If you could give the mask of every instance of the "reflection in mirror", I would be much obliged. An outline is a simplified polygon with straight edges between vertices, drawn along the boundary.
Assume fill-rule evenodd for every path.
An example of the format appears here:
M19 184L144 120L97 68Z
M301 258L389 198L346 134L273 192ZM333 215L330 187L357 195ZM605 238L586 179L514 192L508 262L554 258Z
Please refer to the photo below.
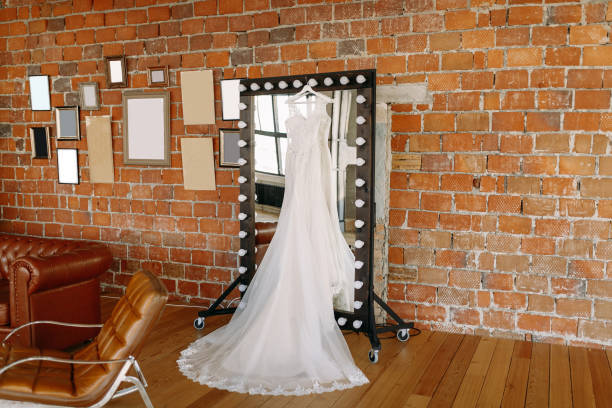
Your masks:
M288 142L285 122L289 116L289 106L286 102L290 95L279 94L275 95L259 95L254 97L255 182L255 199L256 223L277 223L282 204L285 188L285 159ZM331 181L333 202L336 203L341 230L349 246L354 250L355 235L356 161L356 105L355 101L357 90L321 92L334 101L327 105L327 112L331 119L328 141L332 166ZM301 104L296 107L303 115L307 116L310 104ZM263 258L263 253L257 253L257 259Z

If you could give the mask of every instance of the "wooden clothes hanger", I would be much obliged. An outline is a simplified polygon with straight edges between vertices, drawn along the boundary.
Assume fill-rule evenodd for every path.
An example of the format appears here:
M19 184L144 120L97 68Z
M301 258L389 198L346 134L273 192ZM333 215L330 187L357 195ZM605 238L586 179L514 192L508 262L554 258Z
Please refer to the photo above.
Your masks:
M309 103L307 102L295 102L303 96L307 95L309 93L321 99L324 103L330 103L334 100L326 96L321 93L314 91L311 86L307 84L296 94L288 98L286 102L287 104L292 103Z

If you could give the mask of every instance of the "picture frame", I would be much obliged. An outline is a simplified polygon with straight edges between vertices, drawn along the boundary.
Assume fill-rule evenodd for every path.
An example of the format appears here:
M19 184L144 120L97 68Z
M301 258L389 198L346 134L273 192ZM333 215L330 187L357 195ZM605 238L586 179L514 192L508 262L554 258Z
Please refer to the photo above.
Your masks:
M80 107L84 110L99 110L100 106L98 82L80 82L79 85Z
M57 148L58 184L79 184L78 150L75 148Z
M125 56L105 56L106 77L107 87L110 88L119 88L127 86L127 73Z
M221 80L222 117L223 121L240 120L240 111L239 107L240 101L240 92L239 88L241 79L230 79L226 80Z
M57 140L80 140L80 128L79 111L77 106L68 106L64 107L55 107L56 129L56 136Z
M170 96L168 91L155 92L133 91L125 91L123 95L123 141L124 165L147 165L170 166L170 115L169 110Z
M168 66L156 66L154 67L148 67L148 83L150 87L166 87L169 85Z
M240 151L240 147L238 144L241 133L239 129L219 129L219 167L239 167Z
M47 159L51 158L50 131L49 127L33 127L29 129L31 145L32 152L31 157L34 159Z
M28 78L30 87L31 107L32 111L51 111L50 99L49 82L49 77L46 75L33 75Z

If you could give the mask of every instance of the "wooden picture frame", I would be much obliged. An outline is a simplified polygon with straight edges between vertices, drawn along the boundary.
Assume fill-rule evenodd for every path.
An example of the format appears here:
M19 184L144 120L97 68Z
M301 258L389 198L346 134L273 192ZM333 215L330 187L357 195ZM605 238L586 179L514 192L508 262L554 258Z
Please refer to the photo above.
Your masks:
M239 167L240 151L240 147L238 144L241 133L239 129L219 129L219 167Z
M99 110L100 106L99 91L97 82L80 82L79 85L80 107L84 110Z
M167 87L169 84L168 70L168 66L158 66L154 67L148 67L148 83L150 87Z
M106 77L107 87L110 88L119 88L127 86L127 72L125 56L105 56Z
M30 88L31 110L34 111L51 111L50 99L49 82L49 77L46 75L34 75L28 77Z
M57 148L58 184L79 184L78 150L75 148Z
M50 132L49 127L32 127L29 131L30 135L31 147L32 152L31 157L34 159L47 159L51 158Z
M65 107L55 107L56 129L56 136L57 140L80 140L80 128L79 111L77 106L69 106Z
M170 166L170 118L169 109L170 97L168 91L160 92L126 91L123 95L123 140L124 164L131 165L147 165Z

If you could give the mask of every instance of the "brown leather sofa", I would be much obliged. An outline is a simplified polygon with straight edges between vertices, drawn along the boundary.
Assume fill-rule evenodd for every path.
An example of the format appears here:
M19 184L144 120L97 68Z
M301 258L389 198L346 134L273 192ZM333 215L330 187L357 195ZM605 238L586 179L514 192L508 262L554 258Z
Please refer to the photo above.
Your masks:
M257 231L256 239L255 237L257 251L256 255L256 259L255 263L259 265L261 262L276 231L277 226L277 222L256 222L255 227Z
M0 339L4 338L12 329L30 321L41 320L51 320L75 323L100 323L100 304L99 275L108 269L112 261L111 253L104 245L76 240L47 239L5 234L0 234ZM96 335L99 329L60 328L44 325L24 329L11 339L12 344L61 349L77 344Z
M125 293L115 306L109 319L105 322L98 335L91 343L81 350L71 353L54 350L7 345L3 344L0 348L0 399L23 401L53 405L82 407L87 406L102 407L113 397L139 391L147 408L153 406L145 389L146 381L135 358L144 344L144 341L161 314L166 303L168 295L166 288L157 277L146 271L139 271L131 278ZM134 386L120 389L120 394L115 395L124 382L130 382ZM137 377L127 375L132 367L136 373Z

